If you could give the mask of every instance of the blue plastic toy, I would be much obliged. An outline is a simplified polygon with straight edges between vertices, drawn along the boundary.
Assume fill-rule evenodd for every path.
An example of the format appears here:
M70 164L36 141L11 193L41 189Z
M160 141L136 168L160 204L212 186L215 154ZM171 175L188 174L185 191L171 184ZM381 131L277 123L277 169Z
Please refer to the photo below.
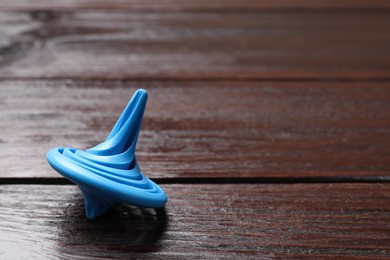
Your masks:
M142 174L136 160L135 153L136 144L147 100L147 91L138 89L124 110L110 133L104 142L96 146L85 151L79 150L72 148L55 148L50 150L47 154L47 159L50 165L62 175L79 186L84 195L86 217L89 219L95 219L109 208L116 202L125 203L141 207L154 208L159 208L164 206L167 201L167 197L163 190L156 184Z

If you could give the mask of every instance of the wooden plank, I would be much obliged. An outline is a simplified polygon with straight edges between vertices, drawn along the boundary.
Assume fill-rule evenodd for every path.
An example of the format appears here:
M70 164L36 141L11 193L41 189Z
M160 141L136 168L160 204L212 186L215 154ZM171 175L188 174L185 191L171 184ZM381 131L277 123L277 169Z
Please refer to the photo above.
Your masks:
M19 258L46 258L50 257L83 258L100 257L122 259L126 257L152 258L183 257L199 258L290 257L296 258L307 257L315 258L322 257L390 257L390 184L297 184L295 185L164 185L170 199L164 211L144 210L128 206L117 206L96 221L90 222L85 220L82 197L76 186L66 186L4 185L0 186L1 202L0 213L0 258L12 259Z
M390 78L390 34L390 17L387 12L325 12L313 13L304 11L290 12L279 11L271 12L218 13L208 12L149 12L144 13L115 10L90 10L86 11L12 12L0 12L1 51L0 70L0 78L99 78L124 79L128 78L211 79L251 79L332 78L352 79Z
M389 2L380 0L347 0L343 1L331 0L321 0L317 1L303 0L242 0L238 1L232 0L188 0L184 1L178 0L162 0L158 1L146 0L113 0L109 1L99 0L79 0L75 1L63 0L52 1L44 0L27 1L29 0L4 0L0 2L0 10L46 10L48 9L53 10L98 9L124 9L140 11L150 10L167 11L177 10L184 11L189 11L210 10L214 11L229 10L259 10L272 8L293 9L301 8L320 9L325 9L334 8L343 9L390 8Z
M60 177L48 165L45 159L45 152L52 147L67 146L85 149L93 146L104 140L135 89L141 87L149 90L149 100L137 148L137 157L143 171L152 178L199 177L367 177L389 178L390 170L390 87L389 82L318 82L209 81L189 82L183 81L167 82L44 80L14 81L0 82L0 177Z

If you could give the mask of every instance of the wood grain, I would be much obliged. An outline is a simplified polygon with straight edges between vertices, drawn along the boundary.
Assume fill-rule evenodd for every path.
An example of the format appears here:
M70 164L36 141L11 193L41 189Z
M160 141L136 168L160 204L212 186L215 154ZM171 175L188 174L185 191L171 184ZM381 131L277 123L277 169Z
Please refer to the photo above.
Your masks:
M141 87L149 90L149 100L137 148L137 156L142 170L151 178L200 177L346 177L358 177L389 178L390 166L390 86L388 82L288 82L238 81L158 82L110 81L40 80L18 81L11 80L0 82L0 177L60 177L48 165L45 159L45 152L52 147L67 146L85 149L93 146L104 140L135 89Z
M349 9L386 8L390 7L390 2L378 0L346 0L342 1L332 0L319 0L315 1L305 0L249 0L242 0L238 1L232 0L188 0L184 1L178 0L162 0L158 1L146 0L113 0L109 1L99 0L79 0L75 1L63 0L49 1L51 0L37 0L33 1L23 0L4 0L0 2L0 10L29 10L63 10L102 9L106 10L115 9L125 9L139 11L185 11L203 11L207 10L218 11L230 10L235 11L252 10L260 10L272 8L292 9L307 8L312 10L315 9Z
M130 12L123 10L91 10L55 11L50 10L34 12L0 12L0 77L9 79L22 78L125 79L129 78L158 79L325 79L333 78L342 79L370 79L374 78L389 79L390 71L390 35L386 32L390 31L390 17L387 12L325 12L313 13L304 11L236 12Z
M325 1L291 0L160 0L55 0L0 0L0 259L121 259L132 258L163 259L212 258L244 259L275 258L390 259L390 20L390 1L368 0ZM117 205L95 221L86 221L81 192L73 185L53 185L66 182L46 163L45 154L50 147L69 146L84 149L96 145L104 139L134 91L140 87L148 90L150 97L137 148L137 157L144 174L162 183L170 201L165 208L156 210Z
M87 222L84 216L83 202L79 190L74 186L41 186L5 185L0 186L1 202L0 213L0 258L46 258L50 257L79 258L103 257L121 259L126 257L159 258L215 258L304 257L316 258L321 257L390 257L390 184L300 184L297 185L163 185L170 198L165 210L152 210L135 208L128 206L117 206L94 222Z

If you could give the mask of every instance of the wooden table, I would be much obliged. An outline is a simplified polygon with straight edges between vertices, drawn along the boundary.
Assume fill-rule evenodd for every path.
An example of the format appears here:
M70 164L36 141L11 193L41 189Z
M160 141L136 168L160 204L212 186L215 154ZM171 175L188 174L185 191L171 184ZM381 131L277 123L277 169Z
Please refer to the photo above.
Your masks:
M280 258L361 258L390 257L390 3L382 1L310 1L306 0L186 1L172 0L156 1L112 0L48 1L4 0L0 4L0 259L91 258ZM153 210L119 204L95 221L86 220L80 191L48 166L45 157L46 150L58 146L71 146L84 149L95 145L105 138L126 103L137 88L147 88L150 97L137 147L137 155L142 171L162 186L170 197L165 209Z

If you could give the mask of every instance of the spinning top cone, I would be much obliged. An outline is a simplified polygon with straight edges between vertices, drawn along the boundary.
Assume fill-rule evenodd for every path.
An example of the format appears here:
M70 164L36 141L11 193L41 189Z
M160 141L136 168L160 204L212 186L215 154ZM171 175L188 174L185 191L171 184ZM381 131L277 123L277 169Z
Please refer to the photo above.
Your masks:
M78 185L84 195L86 217L89 219L95 219L109 208L116 202L129 204L141 207L156 208L163 207L167 201L167 197L163 190L156 184L145 176L140 170L135 155L136 144L148 96L145 90L140 89L136 91L132 98L122 113L105 141L98 145L85 151L72 148L65 148L61 147L52 149L47 153L47 159L49 163L55 170L68 179Z

